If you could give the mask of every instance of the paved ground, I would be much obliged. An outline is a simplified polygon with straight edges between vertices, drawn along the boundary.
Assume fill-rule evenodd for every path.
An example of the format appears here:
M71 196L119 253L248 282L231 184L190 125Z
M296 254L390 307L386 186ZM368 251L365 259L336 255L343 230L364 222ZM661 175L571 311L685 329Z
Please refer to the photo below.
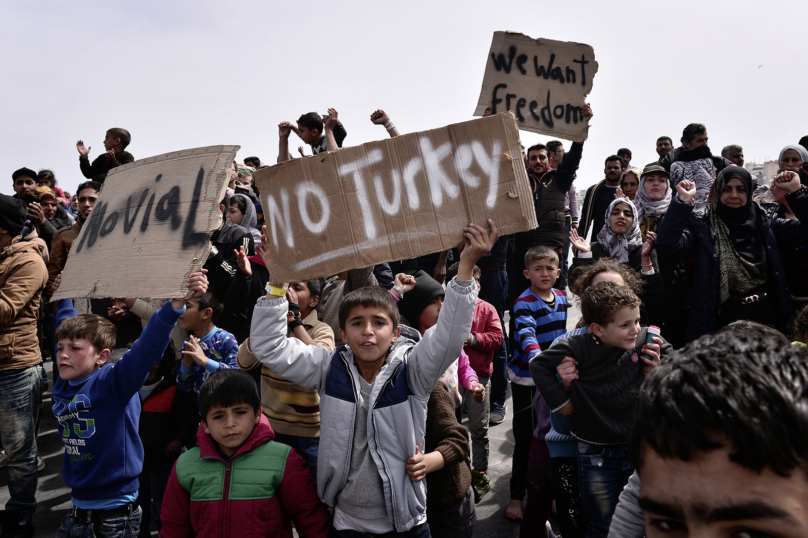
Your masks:
M492 489L477 506L478 523L475 529L475 535L488 538L506 538L517 537L519 533L519 523L509 521L504 518L505 509L509 501L509 482L511 471L511 459L513 446L512 421L512 407L509 393L508 408L505 423L489 428L490 456L489 473L492 485ZM47 392L38 445L40 455L46 463L46 468L39 475L37 498L39 505L34 521L37 536L54 536L70 505L70 492L62 478L62 461L64 449L57 430L56 422L51 412L50 392ZM8 472L4 469L0 469L0 508L8 499ZM568 315L568 327L572 328L580 316L580 312L573 304Z

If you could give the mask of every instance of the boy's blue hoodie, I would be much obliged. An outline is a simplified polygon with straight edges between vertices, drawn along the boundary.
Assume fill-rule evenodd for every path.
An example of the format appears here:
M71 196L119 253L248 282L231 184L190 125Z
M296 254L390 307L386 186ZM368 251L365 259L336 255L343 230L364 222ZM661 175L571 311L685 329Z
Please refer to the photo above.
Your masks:
M86 378L71 382L57 378L53 392L53 409L65 447L63 474L66 484L72 488L73 499L95 501L135 494L139 488L138 477L142 470L143 450L138 433L141 404L137 393L144 383L150 371L162 358L177 319L183 310L174 310L168 300L150 319L141 336L115 365L105 365ZM78 315L70 300L61 300L57 312L57 329L65 319Z
M213 373L226 369L238 369L236 358L238 351L238 344L234 336L226 330L215 327L212 331L199 340L199 344L205 355L209 360L204 368L196 363L191 366L181 365L177 378L177 385L180 390L187 392L192 389L198 394L204 381ZM183 343L182 350L184 350L188 340Z

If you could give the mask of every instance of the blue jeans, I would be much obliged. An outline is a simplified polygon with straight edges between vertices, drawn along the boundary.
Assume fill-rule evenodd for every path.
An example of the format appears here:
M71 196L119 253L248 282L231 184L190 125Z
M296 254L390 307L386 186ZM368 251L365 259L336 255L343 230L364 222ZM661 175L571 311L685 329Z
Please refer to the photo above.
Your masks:
M132 508L131 515L126 515L106 518L102 516L93 515L89 518L79 518L75 513L75 506L65 517L60 528L56 534L56 538L132 538L137 537L140 529L142 511L140 507Z
M623 445L595 445L578 441L578 484L584 515L587 522L585 538L607 537L611 520L621 493L633 471L633 468L627 457L627 448Z
M568 260L570 248L571 217L565 217L565 233L563 239L563 243L560 267L562 270L560 277L555 288L566 291L568 283Z
M37 448L35 440L35 426L39 408L41 384L41 366L35 366L22 370L15 370L8 373L0 372L0 437L0 441L8 456L7 466L9 474L8 486L10 498L4 509L18 511L20 524L32 519L38 505L35 496L37 488Z
M394 531L382 534L374 534L351 530L337 530L332 526L329 533L329 538L431 538L428 522L424 524L414 527L408 531L398 533Z
M315 484L317 483L317 468L319 445L319 438L314 438L298 436L293 436L275 433L275 441L291 446L306 462L309 468L310 472Z
M491 271L481 273L479 298L493 305L497 311L503 331L505 332L504 317L509 285L507 271ZM501 347L494 352L493 365L493 370L491 378L491 391L490 408L493 410L504 406L507 396L507 384L508 378L506 368L508 360L507 336Z

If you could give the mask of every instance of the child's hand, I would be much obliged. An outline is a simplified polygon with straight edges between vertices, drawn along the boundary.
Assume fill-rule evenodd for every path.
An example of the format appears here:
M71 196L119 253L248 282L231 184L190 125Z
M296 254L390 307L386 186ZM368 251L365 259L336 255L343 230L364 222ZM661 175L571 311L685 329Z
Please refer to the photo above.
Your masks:
M286 121L282 121L278 126L279 132L279 136L282 138L288 138L292 129L291 123Z
M576 250L580 252L591 252L591 247L590 243L583 238L578 235L577 229L571 229L570 234L570 240L572 247Z
M570 417L574 416L575 412L574 404L571 399L570 401L556 412L561 415L566 417Z
M469 242L460 254L460 266L458 272L458 280L467 281L473 279L472 270L475 263L483 256L490 252L499 236L499 233L493 220L487 219L491 232L480 226L472 223L463 230L464 235Z
M267 269L267 270L271 272L271 263L269 247L269 241L268 239L266 225L262 225L261 241L261 245L255 245L256 250L263 260Z
M487 117L492 116L492 107L490 106L486 108L482 117Z
M643 356L640 357L645 364L644 369L644 374L646 375L660 363L660 347L663 342L661 338L656 337L652 337L653 343L644 345L641 352L651 357L651 361Z
M206 274L208 270L203 268L201 271L195 272L190 274L187 281L186 286L193 291L193 298L201 297L203 295L207 292L209 284Z
M304 152L303 146L299 146L298 148L299 154L300 152L301 157L305 157L306 156Z
M77 149L81 157L86 157L88 156L91 149L91 147L85 147L85 146L82 140L79 140L76 144Z
M484 402L485 396L485 387L478 382L473 381L469 391L473 393L472 394L475 402L480 403Z
M425 478L427 473L427 465L425 461L425 456L421 453L419 448L416 445L415 455L407 459L406 468L408 474L412 482L419 482Z
M195 336L191 335L188 341L185 342L185 348L182 352L183 356L183 363L190 367L194 363L195 363L203 367L206 365L209 359L207 358L202 350L198 340ZM189 357L193 362L186 362L186 357Z
M324 126L324 131L333 131L334 127L338 124L338 112L333 108L329 108L327 114L323 116Z
M391 120L388 115L384 110L378 109L370 115L370 119L372 123L379 125L384 125Z
M172 440L168 445L165 452L166 457L172 460L176 459L179 455L181 451L183 446L181 442L177 440Z
M252 272L250 263L247 257L247 255L243 246L242 246L237 250L233 250L237 258L237 262L239 269L243 274L247 276L251 276Z
M557 372L561 379L562 386L564 390L569 391L571 386L571 381L578 379L577 361L572 357L566 356L557 367Z
M404 293L411 291L416 286L416 280L414 276L403 273L398 273L395 277L394 283L402 289Z
M115 153L114 149L109 149L105 154L107 161L111 161L115 159Z

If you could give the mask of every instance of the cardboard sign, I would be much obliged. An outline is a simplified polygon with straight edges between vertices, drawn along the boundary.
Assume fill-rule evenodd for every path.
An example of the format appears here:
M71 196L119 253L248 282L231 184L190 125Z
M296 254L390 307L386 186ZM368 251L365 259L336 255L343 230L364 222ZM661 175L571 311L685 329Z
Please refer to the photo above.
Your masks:
M482 116L489 105L494 114L504 111L515 112L520 129L575 141L584 141L588 133L588 120L583 119L582 111L586 96L591 91L593 80L598 68L592 47L584 44L531 38L520 33L506 32L495 32L487 60L482 88L474 116Z
M90 216L70 249L60 286L52 299L114 297L183 298L191 295L184 283L191 272L199 270L205 262L210 248L210 236L220 226L222 217L219 207L227 186L230 166L240 146L213 146L170 153L137 161L114 169L109 173Z
M508 113L427 131L404 135L282 163L256 172L254 176L260 190L272 258L271 277L273 282L286 282L326 276L349 270L450 249L463 241L462 228L473 222L487 227L487 219L492 218L503 235L535 228L537 224L532 197L522 157L516 119Z

